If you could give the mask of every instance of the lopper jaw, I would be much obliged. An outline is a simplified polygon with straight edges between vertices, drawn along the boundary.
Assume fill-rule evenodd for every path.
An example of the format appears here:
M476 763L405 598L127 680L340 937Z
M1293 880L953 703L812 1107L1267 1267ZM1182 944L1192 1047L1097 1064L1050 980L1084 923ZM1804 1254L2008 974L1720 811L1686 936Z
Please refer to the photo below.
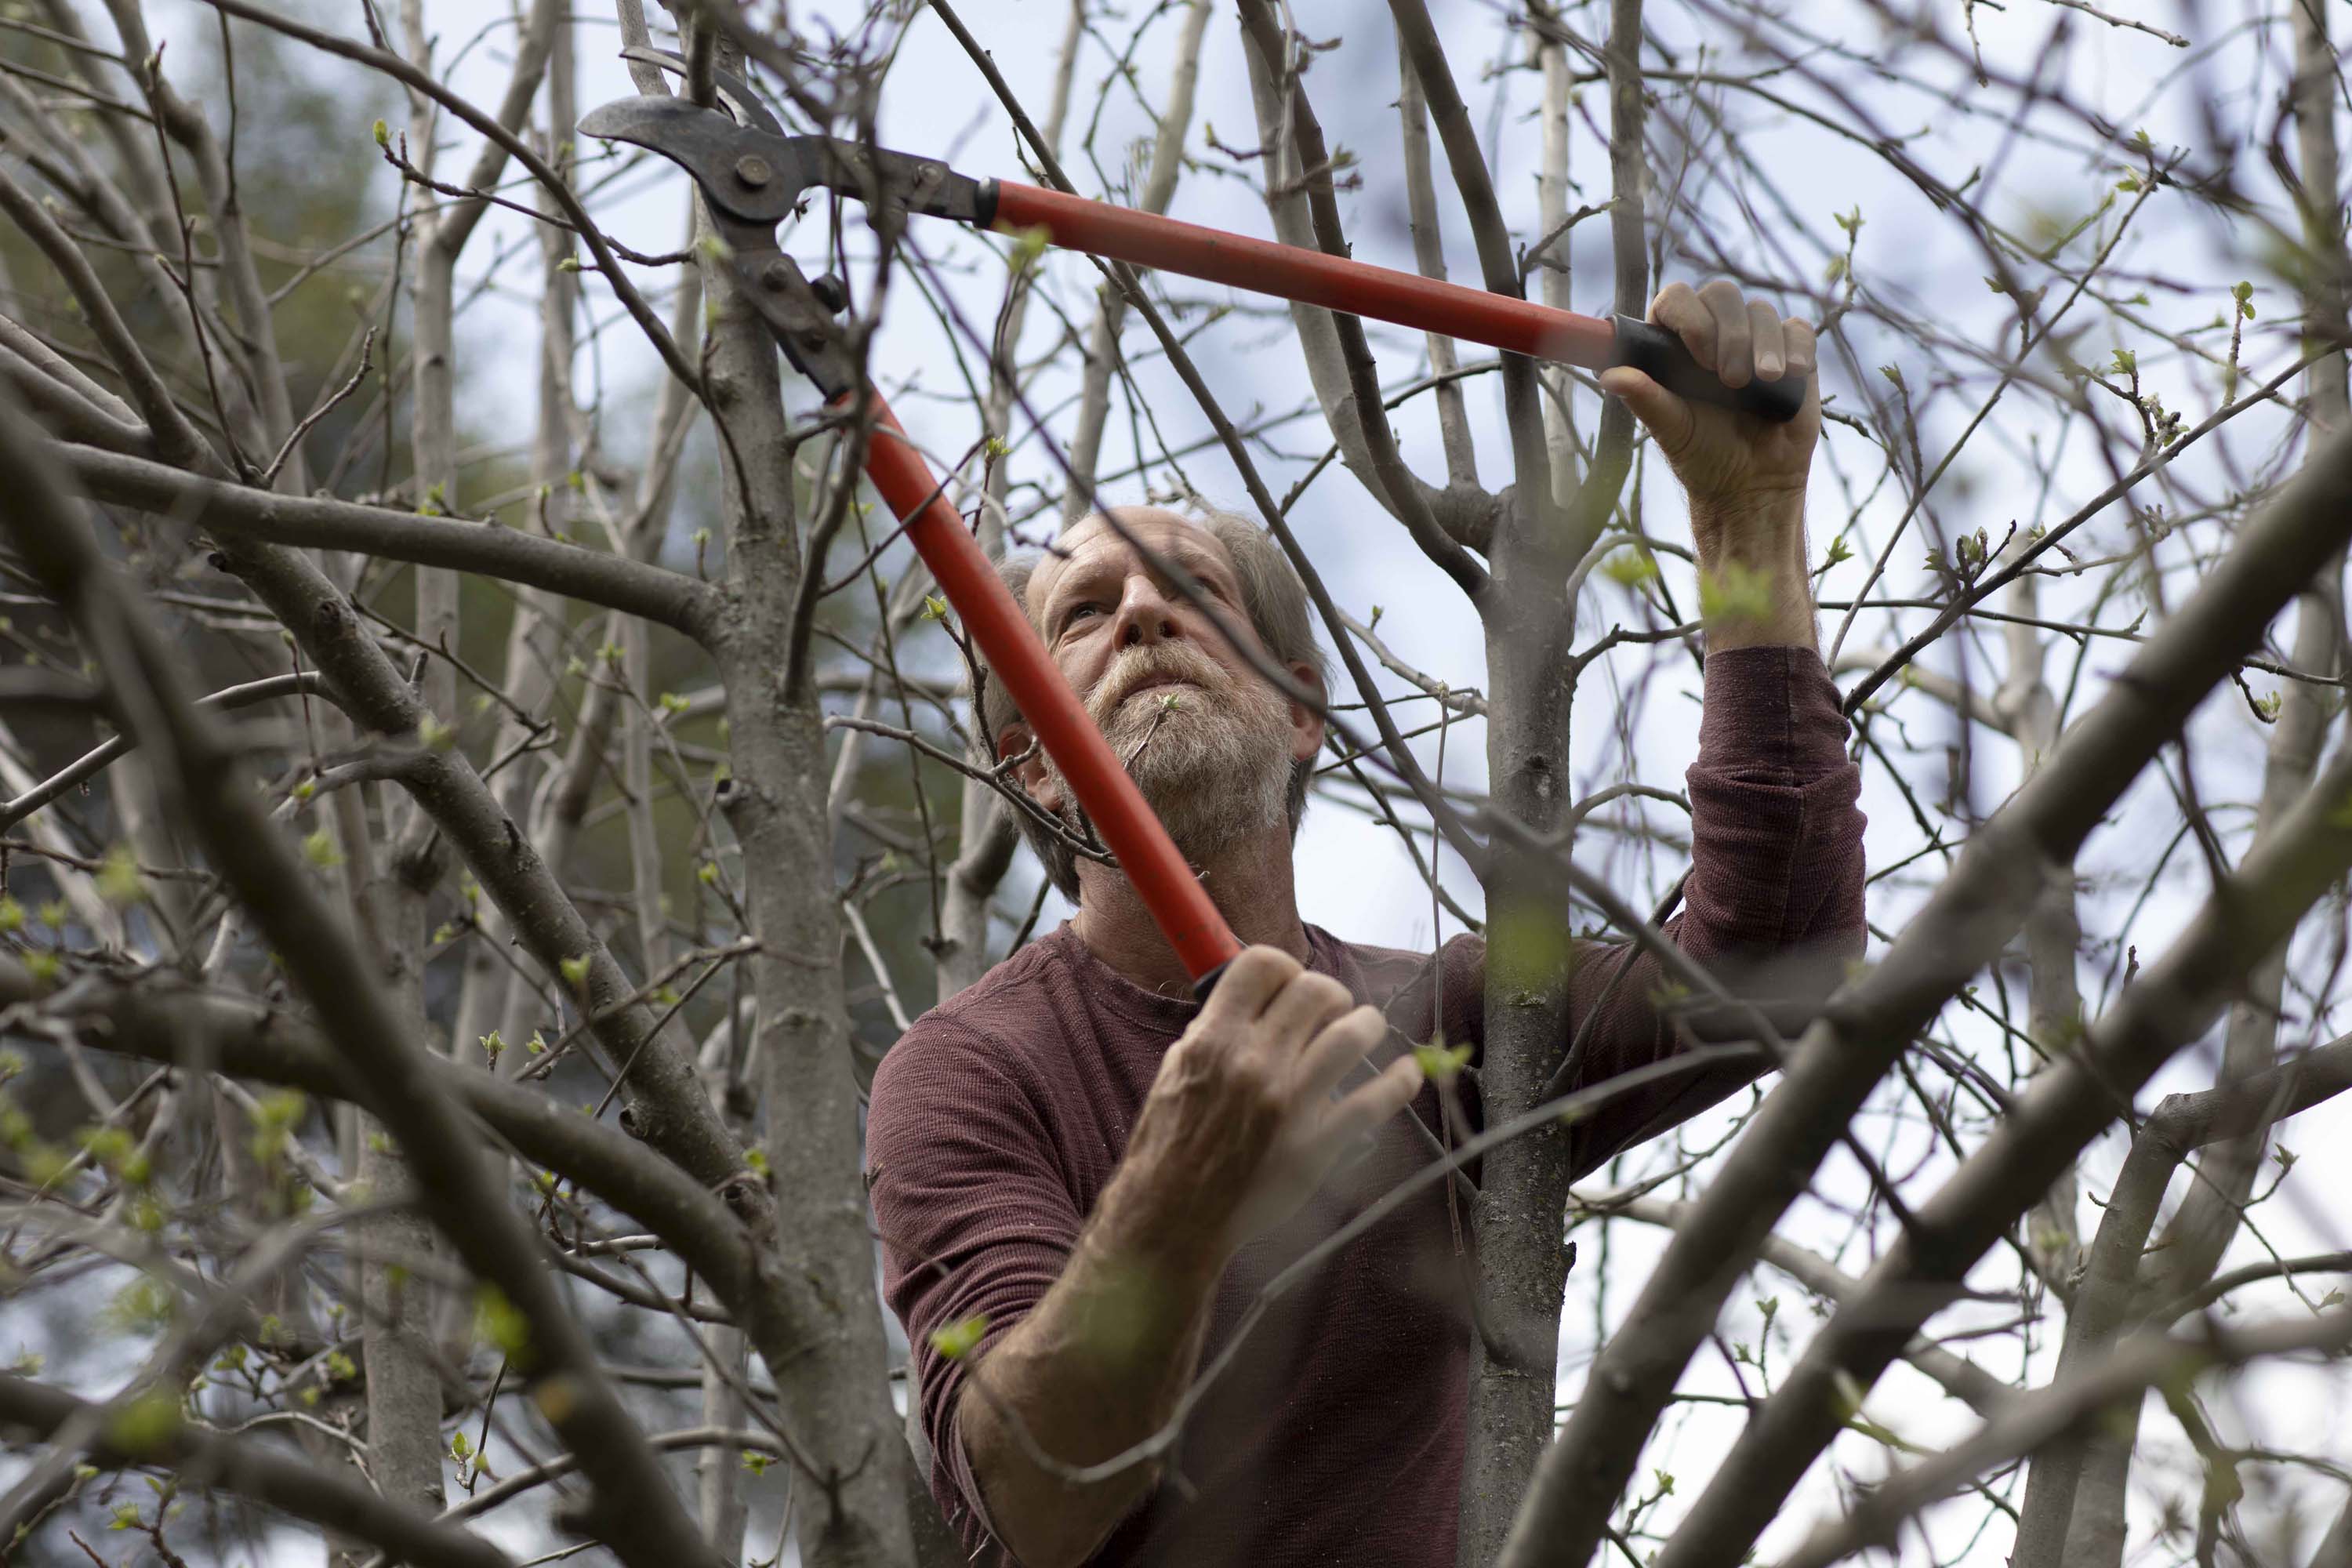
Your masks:
M957 174L941 161L864 146L855 141L814 135L791 136L741 79L717 69L713 87L733 119L674 97L635 97L603 106L584 116L578 128L587 135L644 146L687 167L713 207L742 221L775 224L796 210L809 187L822 187L862 202L878 216L892 217L909 211L988 226L995 215L995 183ZM681 75L686 62L674 53L634 47L623 54Z
M777 223L795 212L810 187L822 187L862 202L878 213L915 212L986 226L995 211L994 183L957 174L938 160L866 147L846 140L812 135L790 136L730 121L725 116L674 97L639 96L600 106L580 121L579 130L586 135L640 145L679 163L692 174L714 209L745 222Z
M797 211L811 188L828 189L866 203L876 226L888 232L910 211L987 226L996 208L995 184L956 174L942 163L818 135L790 136L741 80L719 70L713 84L734 118L675 97L635 96L599 107L582 119L577 129L585 135L642 146L679 164L693 177L728 252L725 264L797 370L831 399L850 393L858 382L855 358L835 317L842 292L830 278L812 283L776 242L776 226ZM683 71L683 60L666 52L638 49L626 52L673 71Z
M858 382L855 359L835 313L841 299L837 284L821 290L777 245L776 226L795 209L805 184L796 179L789 140L735 124L719 113L674 98L636 97L597 108L579 121L583 134L641 145L674 161L689 172L705 200L712 227L724 247L719 262L760 315L793 367L830 398L850 392Z

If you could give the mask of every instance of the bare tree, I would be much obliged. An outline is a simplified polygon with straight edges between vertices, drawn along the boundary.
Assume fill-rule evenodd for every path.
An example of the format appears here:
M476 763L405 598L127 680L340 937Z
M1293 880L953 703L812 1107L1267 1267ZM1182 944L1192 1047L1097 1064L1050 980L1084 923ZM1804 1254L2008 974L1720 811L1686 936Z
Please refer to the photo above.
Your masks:
M1566 307L1642 315L1660 287L1722 276L1820 328L1825 431L1806 556L1871 813L1870 954L1802 1027L1735 1030L1770 1071L1754 1090L1580 1179L1574 963L1604 938L1663 952L1688 858L1685 707L1739 574L1702 574L1652 439L1581 372L811 192L782 242L844 301L843 331L992 552L1135 495L1254 516L1290 556L1341 668L1307 847L1402 892L1417 941L1476 931L1487 952L1476 1122L1430 1157L1475 1258L1460 1563L1909 1561L2339 1563L2352 1536L2352 1454L2330 1420L2352 1336L2333 1122L2352 1074L2342 1010L2352 765L2340 740L2352 493L2342 50L2317 0L2158 23L2092 5L1773 7L1721 0L1281 5L856 6L461 7L39 0L0 16L0 1288L22 1360L0 1379L0 1560L239 1560L306 1531L342 1562L508 1563L593 1545L625 1563L952 1562L906 1428L905 1350L877 1298L860 1101L898 1032L1030 939L1058 897L1015 851L1027 796L971 753L961 628L860 476L872 429L797 384L707 212L669 163L574 129L620 83L709 108L740 78L788 124ZM1723 978L1681 955L1670 1007L1720 1000Z

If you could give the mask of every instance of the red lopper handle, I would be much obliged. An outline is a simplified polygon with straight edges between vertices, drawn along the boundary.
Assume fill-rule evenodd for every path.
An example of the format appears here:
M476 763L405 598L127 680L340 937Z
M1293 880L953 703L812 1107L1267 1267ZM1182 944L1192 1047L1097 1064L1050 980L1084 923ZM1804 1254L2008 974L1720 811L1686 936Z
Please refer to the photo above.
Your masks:
M996 181L994 220L999 226L1017 230L1042 226L1055 246L1487 344L1527 355L1597 370L1616 363L1616 332L1610 322L1514 298L1008 181Z
M1089 818L1200 990L1240 951L1240 943L1050 657L1028 618L943 495L926 460L907 436L877 393L868 391L875 423L866 458L866 473L894 513L988 662L1071 785Z
M1750 380L1735 390L1697 362L1675 333L1623 315L1611 322L1505 295L1174 220L1148 213L1011 182L992 182L993 222L1008 229L1041 229L1053 245L1489 345L1514 353L1595 370L1623 364L1639 368L1676 395L1781 424L1794 418L1806 402L1806 379Z

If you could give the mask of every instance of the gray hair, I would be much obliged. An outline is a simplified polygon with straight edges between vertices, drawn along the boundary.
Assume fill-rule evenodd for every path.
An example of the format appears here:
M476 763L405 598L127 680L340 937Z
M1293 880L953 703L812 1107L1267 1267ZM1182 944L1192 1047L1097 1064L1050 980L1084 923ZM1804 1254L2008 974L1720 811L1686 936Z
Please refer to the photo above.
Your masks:
M1315 637L1305 587L1273 535L1244 517L1212 509L1190 520L1223 546L1234 566L1244 608L1258 638L1271 658L1286 669L1303 663L1312 669L1318 685L1327 683L1328 662ZM981 669L979 730L972 738L973 752L983 766L996 763L995 737L1023 718L1001 682L989 679L984 660ZM1079 891L1074 851L1026 812L1015 814L1023 836L1045 867L1054 887L1075 902ZM1048 552L1037 548L1006 552L995 564L1013 598L1026 610L1026 597L1033 575ZM1315 763L1311 757L1293 764L1287 794L1287 812L1294 841L1303 816Z

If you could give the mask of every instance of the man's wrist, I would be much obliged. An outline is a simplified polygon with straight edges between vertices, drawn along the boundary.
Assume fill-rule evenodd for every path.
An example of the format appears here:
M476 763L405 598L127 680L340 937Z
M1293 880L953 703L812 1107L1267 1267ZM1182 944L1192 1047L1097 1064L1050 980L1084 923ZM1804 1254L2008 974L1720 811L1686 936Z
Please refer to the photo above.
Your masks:
M1792 563L1803 570L1805 491L1801 489L1693 502L1690 520L1700 569L1717 568L1728 560L1753 570L1778 569Z
M1804 528L1804 492L1800 489L1693 505L1692 527L1701 576L1710 651L1756 646L1819 647Z
M1101 1258L1172 1287L1214 1282L1230 1258L1225 1226L1189 1183L1179 1179L1160 1162L1135 1157L1139 1151L1130 1145L1129 1155L1110 1183L1081 1242Z

